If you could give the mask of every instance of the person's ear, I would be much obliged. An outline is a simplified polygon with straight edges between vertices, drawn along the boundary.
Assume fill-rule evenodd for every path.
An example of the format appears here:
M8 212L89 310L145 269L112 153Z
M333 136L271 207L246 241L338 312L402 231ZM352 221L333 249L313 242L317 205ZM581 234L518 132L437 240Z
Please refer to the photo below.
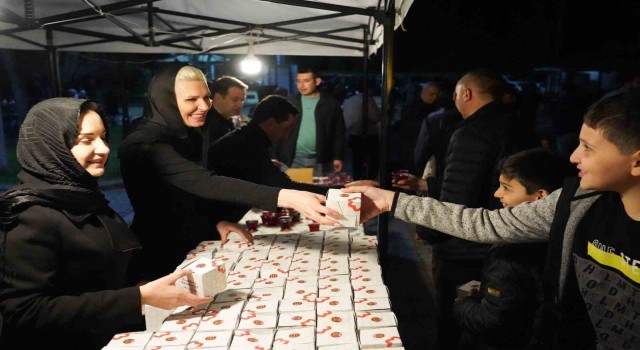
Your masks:
M473 91L469 88L464 88L463 91L463 99L464 101L468 101L471 100L473 93Z
M544 189L539 189L537 192L537 199L541 199L549 195L550 193L550 192Z
M631 173L632 176L640 176L640 150L632 154L631 157L632 162Z
M322 83L322 79L323 78L317 77L315 79L315 85L318 86Z

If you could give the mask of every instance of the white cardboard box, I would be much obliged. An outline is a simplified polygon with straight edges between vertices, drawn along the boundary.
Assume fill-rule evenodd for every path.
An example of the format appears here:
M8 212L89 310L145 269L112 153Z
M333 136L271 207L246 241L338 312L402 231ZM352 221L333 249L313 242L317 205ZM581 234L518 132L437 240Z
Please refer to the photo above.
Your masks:
M474 288L476 293L479 290L481 282L473 280L461 285L456 288L456 294L458 298L470 296Z
M296 327L294 328L280 329L280 328L276 331L275 338L273 342L273 349L297 349L300 347L291 347L291 345L296 344L312 344L315 350L315 327Z
M398 331L396 327L385 327L383 328L373 328L360 330L360 341L362 349L377 348L391 348L401 350L402 343Z
M378 311L364 311L356 313L357 329L371 328L392 327L397 327L397 320L395 314L390 310L380 310Z
M271 346L274 335L274 329L255 329L251 330L235 330L234 335L230 349L244 349L242 350L251 349L260 349L258 348L267 349L271 347Z
M114 335L110 342L106 345L109 347L144 347L148 342L153 334L152 332L128 332Z
M354 307L357 312L361 311L378 310L382 310L391 309L391 304L389 298L361 298L357 299L354 299Z
M327 193L326 207L334 210L342 214L342 218L337 221L345 227L358 227L360 223L361 193L345 193L338 189L329 189Z
M196 332L187 346L187 349L195 349L204 348L208 349L212 347L228 347L230 344L233 331L229 330L228 331L208 332Z
M316 326L316 314L314 310L309 311L296 311L290 312L280 313L278 321L278 327L308 326Z
M154 332L159 330L162 324L167 317L172 314L175 309L166 310L164 309L145 304L144 307L146 330L150 332Z
M157 346L175 346L182 345L184 349L189 342L194 334L194 331L184 331L180 332L155 332L148 343L146 347L149 348Z
M226 288L226 269L223 262L216 260L203 257L200 257L183 267L183 269L190 269L192 274L181 278L175 283L199 296L206 296L211 297L222 291Z

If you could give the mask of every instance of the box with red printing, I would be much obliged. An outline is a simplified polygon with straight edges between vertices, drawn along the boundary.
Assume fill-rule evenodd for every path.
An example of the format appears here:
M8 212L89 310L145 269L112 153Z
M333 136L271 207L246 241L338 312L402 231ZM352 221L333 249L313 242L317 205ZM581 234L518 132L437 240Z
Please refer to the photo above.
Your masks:
M294 311L292 312L286 312L279 315L278 323L278 327L308 326L316 326L316 315L315 311Z
M204 348L209 349L213 347L228 347L230 344L233 331L229 330L227 331L221 331L215 332L211 331L201 332L196 332L187 346L187 349L197 349Z
M354 294L354 299L363 298L377 298L384 297L389 298L388 289L385 285L376 285L366 286L362 286L353 288Z
M213 296L222 291L226 288L226 270L223 263L217 260L201 257L199 257L182 268L192 270L192 275L185 276L179 279L176 283L186 289L199 296Z
M382 278L381 274L366 274L362 272L357 274L357 272L351 274L350 280L352 285L354 289L370 285L384 285L384 282Z
M147 344L146 348L152 348L158 346L176 346L180 345L184 348L189 342L194 334L194 331L183 331L179 332L155 332Z
M337 283L335 284L327 284L322 286L318 288L318 295L320 298L325 297L352 297L352 287L350 283Z
M276 327L277 323L277 312L255 312L252 310L244 310L241 315L239 324L237 329L271 329Z
M273 342L273 350L297 349L301 349L304 347L292 347L293 345L312 344L315 350L315 327L294 327L296 328L280 329L276 330L275 338Z
M173 314L166 318L158 331L165 332L190 331L194 331L198 328L202 315L193 315L177 314Z
M358 343L355 329L352 325L336 324L321 326L319 323L316 328L316 345L320 348L324 346L337 345L356 344ZM355 348L343 347L340 349L357 349L357 345Z
M123 347L144 347L148 343L150 339L153 334L152 332L128 332L114 335L110 342L108 343L107 347L116 347L114 346Z
M240 315L232 312L217 312L207 312L202 318L198 327L197 332L206 331L214 331L231 330L235 329L238 323L239 316Z
M314 311L315 316L316 303L315 298L304 298L300 297L298 298L288 299L284 299L280 300L278 311L280 313L300 311Z
M312 297L315 299L318 295L317 286L302 286L286 285L284 292L284 298L287 299L304 298L308 299Z
M353 303L351 297L325 297L321 298L316 298L316 308L318 314L323 314L329 311L344 311L353 310Z
M284 291L284 287L272 287L270 288L254 289L250 298L248 300L252 302L257 301L278 300L282 299Z
M231 345L230 350L240 349L244 350L249 349L269 349L272 343L274 335L274 329L256 329L250 330L235 330Z
M326 198L326 207L334 210L341 214L342 218L337 221L345 227L358 227L360 223L361 193L345 193L338 189L329 189Z
M356 313L357 329L370 328L393 327L397 326L397 320L395 314L390 310L379 310L377 311L365 311Z
M360 330L360 343L362 349L377 348L388 348L401 349L402 344L397 327L385 327L383 328L373 328Z
M380 310L384 310L391 309L391 304L389 298L359 298L354 300L354 307L357 312L361 311Z

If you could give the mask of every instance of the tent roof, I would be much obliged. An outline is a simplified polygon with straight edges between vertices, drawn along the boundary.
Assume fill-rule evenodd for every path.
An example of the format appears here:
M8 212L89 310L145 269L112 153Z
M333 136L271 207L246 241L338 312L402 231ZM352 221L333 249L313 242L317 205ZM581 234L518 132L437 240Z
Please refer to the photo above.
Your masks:
M133 0L119 1L97 0L8 0L0 4L0 48L31 50L47 50L47 33L51 33L51 46L67 51L155 53L198 53L247 54L249 38L253 39L256 55L354 56L363 56L368 41L372 53L382 45L383 35L382 21L387 0L163 0ZM396 0L396 28L402 21L414 0Z

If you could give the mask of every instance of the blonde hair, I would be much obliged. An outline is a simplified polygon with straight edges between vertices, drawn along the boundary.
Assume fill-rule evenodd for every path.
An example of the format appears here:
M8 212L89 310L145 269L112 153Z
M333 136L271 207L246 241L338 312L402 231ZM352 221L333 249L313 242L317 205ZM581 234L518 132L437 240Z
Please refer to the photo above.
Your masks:
M207 80L205 74L201 70L197 68L192 66L186 65L181 68L177 73L175 78L176 82L181 81L199 81L204 83L208 88Z

